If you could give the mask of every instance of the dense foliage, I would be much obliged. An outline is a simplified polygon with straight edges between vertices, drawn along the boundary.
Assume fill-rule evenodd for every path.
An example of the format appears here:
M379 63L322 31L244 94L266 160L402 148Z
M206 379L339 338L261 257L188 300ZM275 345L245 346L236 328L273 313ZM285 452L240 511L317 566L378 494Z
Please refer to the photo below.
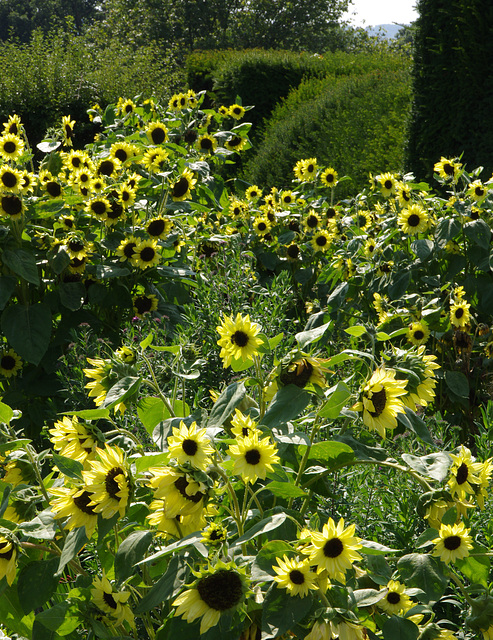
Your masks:
M168 102L124 98L102 110L88 110L102 129L94 142L77 150L77 123L67 116L38 147L45 159L35 169L23 122L12 114L0 138L0 471L0 624L7 634L44 640L95 638L242 640L298 637L307 640L454 640L490 639L493 633L491 496L493 413L490 397L493 360L491 238L493 218L492 185L457 161L443 157L433 165L442 196L411 175L389 170L378 174L353 199L338 197L347 179L312 155L295 163L288 188L253 185L233 193L221 177L222 168L248 149L248 108L236 103L203 109L203 96L189 92L172 95ZM43 413L38 434L33 426L37 406Z

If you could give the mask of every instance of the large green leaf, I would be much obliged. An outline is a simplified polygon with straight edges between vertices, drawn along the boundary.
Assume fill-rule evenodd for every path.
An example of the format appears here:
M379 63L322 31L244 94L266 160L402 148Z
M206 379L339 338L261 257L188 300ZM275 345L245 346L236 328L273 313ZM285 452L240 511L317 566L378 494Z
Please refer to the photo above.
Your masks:
M342 409L351 395L351 391L344 382L341 381L325 393L326 401L319 413L321 417L332 419L336 419L339 416Z
M445 371L445 379L447 387L455 394L460 397L465 398L469 398L469 383L467 377L462 372L456 371Z
M435 239L439 247L442 248L446 245L447 242L455 237L459 234L461 230L461 226L457 219L451 218L442 218L439 222L436 229L435 235Z
M302 497L307 495L305 491L293 483L287 482L279 482L275 481L268 484L267 487L276 497L285 498L291 498Z
M188 578L190 568L185 558L179 555L175 555L170 561L166 572L151 588L138 603L134 611L135 614L140 614L150 610L174 596L181 588Z
M12 586L2 591L0 597L0 622L8 629L18 634L24 638L30 638L34 619L34 613L30 613L25 615L21 607L17 591L17 585L13 584Z
M308 461L313 461L322 462L327 469L333 467L348 463L354 459L354 452L350 446L341 442L333 441L323 441L314 444L310 449L308 457ZM300 455L304 455L307 449L307 445L299 445L299 451Z
M18 591L19 601L25 615L44 604L53 594L56 591L59 581L57 573L59 559L56 557L48 560L43 560L25 565L19 574L17 587Z
M394 615L385 622L382 629L384 640L416 640L420 633L419 628L411 621Z
M263 519L248 530L233 543L237 546L256 537L279 527L283 524L287 517L285 513L278 513Z
M415 456L406 453L402 455L403 460L413 469L422 475L430 477L440 482L442 482L447 476L452 461L449 455L444 452L435 453L420 457Z
M221 427L234 412L235 408L241 403L246 393L246 389L243 382L235 382L231 384L222 392L212 408L207 425L208 428L215 427Z
M2 310L6 305L15 289L16 285L16 278L12 276L0 276L0 310Z
M444 575L442 567L439 561L432 556L425 554L410 554L402 557L397 564L399 572L403 582L409 587L415 587L421 589L426 596L428 604L438 601L443 595L448 584L448 580Z
M474 221L469 222L464 225L464 231L466 236L477 245L484 249L489 249L491 240L491 231L489 225L483 220L479 219Z
M161 398L150 396L148 396L139 401L137 409L138 415L147 432L151 435L155 427L161 422L171 417L169 412Z
M277 575L273 570L273 566L279 566L276 561L279 557L281 560L284 554L289 557L295 553L292 548L288 543L283 540L272 540L263 545L255 557L252 567L251 575L253 580L270 580Z
M308 404L310 400L310 395L302 389L294 385L290 384L280 389L275 395L261 421L262 425L270 429L286 424L289 421L299 416Z
M475 542L473 542L473 548L470 552L470 555L461 560L456 560L457 568L473 583L478 583L486 587L488 586L488 580L490 571L491 561L487 555L481 555L488 553L489 550Z
M83 464L77 460L53 453L53 461L61 473L69 477L78 481L82 481L82 474Z
M49 306L43 302L29 306L18 304L7 307L1 318L1 328L12 348L26 361L36 365L40 363L49 346L52 326L51 312Z
M55 522L54 515L51 511L45 510L37 515L35 518L28 522L19 524L19 527L23 532L26 535L41 539L53 540L57 532L57 528Z
M111 409L121 402L123 402L137 392L140 386L142 379L141 377L133 376L125 376L109 389L101 407Z
M60 558L57 570L59 576L67 564L74 558L75 558L79 551L87 544L88 540L86 536L85 527L78 527L78 528L71 530L66 537Z
M326 330L327 330L331 323L330 322L322 325L309 330L298 333L294 336L297 341L300 349L304 349L307 346L319 340L324 334Z
M59 289L60 300L63 306L73 311L80 309L84 302L86 295L86 288L82 282L67 282L65 283L61 283Z
M36 622L40 623L46 628L54 632L58 634L51 637L57 638L65 636L69 634L79 626L80 620L78 616L79 608L76 601L69 600L57 604L42 611L36 617Z
M129 535L120 545L115 557L115 575L118 582L121 582L129 577L134 573L136 569L135 565L143 559L153 539L153 531L135 531Z
M267 593L262 606L262 639L266 639L276 638L282 635L294 627L310 610L312 606L312 599L311 594L303 598L296 596L290 596L286 590L277 587L277 585L272 585Z
M2 254L2 262L15 273L25 280L39 287L40 281L36 261L34 255L22 249L13 249L15 250L6 249Z

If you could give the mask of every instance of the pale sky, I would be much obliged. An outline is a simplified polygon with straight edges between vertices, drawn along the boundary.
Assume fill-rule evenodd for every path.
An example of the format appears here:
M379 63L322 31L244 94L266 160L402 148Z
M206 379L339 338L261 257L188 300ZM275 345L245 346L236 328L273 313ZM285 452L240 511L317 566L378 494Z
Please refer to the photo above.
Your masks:
M365 26L365 27L388 23L408 24L417 19L418 14L414 7L417 3L417 0L353 0L349 13L344 15L345 20L349 18L351 23L355 26Z

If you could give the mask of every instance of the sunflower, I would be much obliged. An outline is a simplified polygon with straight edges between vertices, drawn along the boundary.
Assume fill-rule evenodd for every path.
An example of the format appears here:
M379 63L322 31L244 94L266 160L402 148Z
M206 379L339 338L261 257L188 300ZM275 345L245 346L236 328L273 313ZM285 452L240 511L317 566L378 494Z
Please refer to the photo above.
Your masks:
M168 140L168 129L164 124L159 121L155 121L150 123L146 130L146 134L150 143L154 145L158 145L162 144Z
M135 189L133 189L127 184L120 184L117 190L117 203L125 209L127 209L135 203L136 195Z
M256 234L262 237L266 235L271 231L272 225L270 220L265 216L255 218L252 224L252 227Z
M363 412L363 422L371 431L376 430L384 440L388 429L393 430L397 425L396 414L405 412L404 405L400 397L406 394L407 380L396 380L394 370L381 367L375 371L361 392L361 400L354 405L354 410Z
M116 255L119 256L119 261L123 262L126 261L131 261L132 258L135 252L135 248L140 241L134 236L129 236L122 241L116 250Z
M198 151L202 153L210 154L214 153L217 146L217 140L213 137L207 134L202 134L197 140L195 144Z
M301 250L299 246L296 242L295 242L290 243L286 248L286 256L288 261L293 262L294 262L300 259Z
M441 560L447 564L456 560L465 558L469 555L469 551L473 548L471 536L469 534L471 529L467 529L463 523L449 525L441 524L437 537L431 541L436 545L433 551L433 556L438 556Z
M134 617L129 605L126 604L131 594L129 591L114 591L112 586L103 572L102 579L95 577L93 581L93 586L91 590L92 602L104 613L107 620L111 625L120 625L125 621L134 626Z
M447 482L447 486L451 492L452 496L456 496L460 499L465 499L468 495L474 495L476 492L472 485L480 485L480 475L483 465L473 460L471 451L462 444L458 454L449 454L453 462L449 472L449 478Z
M5 123L3 123L4 129L4 134L8 134L19 135L22 131L22 124L20 116L16 114L8 116L8 121Z
M95 218L100 221L104 221L106 219L107 215L111 208L111 203L107 197L100 196L93 198L86 203L84 210Z
M407 334L406 333L407 340L416 346L423 345L427 342L430 334L430 331L426 322L422 320L420 321L411 323L409 326Z
M151 526L155 526L158 531L174 538L179 539L193 533L201 530L205 526L206 522L203 512L199 511L188 515L184 515L178 514L173 517L169 517L165 500L157 499L152 501L149 507L151 512L145 517Z
M307 231L313 231L318 228L321 222L320 216L314 209L310 209L303 222L304 226Z
M188 106L188 96L183 93L173 94L168 103L168 108L171 110L179 110L184 108Z
M237 104L234 104L230 106L228 110L228 114L232 117L237 120L239 120L244 117L245 111L245 110L241 105Z
M235 414L231 420L231 431L236 438L240 438L251 437L255 435L260 436L262 432L256 427L257 423L248 416L243 414L239 409L235 409Z
M121 115L125 116L134 112L137 106L131 99L125 99L119 98L117 105L117 110Z
M159 172L163 171L166 162L170 154L163 148L158 147L149 149L145 152L142 158L141 163L149 172Z
M22 170L22 175L20 188L20 192L26 195L33 192L36 185L36 175L26 170Z
M324 525L321 532L311 532L311 543L302 552L309 555L310 563L317 565L318 571L326 570L330 578L345 583L345 572L352 568L352 564L362 558L357 551L362 546L359 539L355 535L355 523L344 529L344 521L341 517L337 526L330 517L328 523Z
M110 148L110 156L117 159L121 163L123 164L131 160L136 154L136 147L126 142L123 141L112 144Z
M84 488L76 487L62 487L58 488L51 488L50 493L57 497L50 501L51 510L56 514L57 518L69 518L64 525L64 529L72 530L81 527L85 527L86 538L90 539L94 532L97 524L98 514L91 502L93 498L92 494Z
M479 179L472 182L469 186L467 193L472 199L479 202L484 199L488 192L488 187L486 186Z
M14 168L8 166L0 167L0 189L6 191L10 193L17 193L21 189L22 183L22 172Z
M134 296L132 301L133 303L133 310L136 316L142 319L146 313L150 313L156 310L158 306L158 301L157 297L153 294L139 294L141 295Z
M304 388L309 384L315 384L321 388L327 387L324 372L326 369L324 365L327 360L313 357L303 354L303 357L298 357L287 364L281 366L279 378L282 385L286 385L293 384L300 388Z
M116 178L121 168L122 164L116 157L108 156L99 160L96 168L96 172L97 176L103 176L107 177Z
M42 185L42 189L48 194L50 198L58 198L63 195L63 191L62 186L57 179L53 178L54 179L46 180Z
M450 321L453 326L458 328L462 328L468 325L470 321L471 315L469 310L471 305L464 300L460 299L455 302L451 302L450 311Z
M223 612L233 611L244 599L248 589L245 578L232 563L226 564L220 561L216 566L196 573L197 580L184 592L173 601L172 606L177 607L174 615L183 617L188 623L192 623L195 619L201 618L200 631L201 635L217 624Z
M388 197L395 193L396 187L396 178L394 174L389 173L385 173L378 176L377 177L381 193L386 197Z
M128 469L124 459L123 451L117 446L113 447L106 445L105 449L95 448L100 460L87 460L91 470L83 470L82 472L87 491L93 495L89 506L94 506L94 510L105 518L110 519L117 513L122 517L125 513L129 500L129 496L131 489L131 482Z
M183 201L191 197L191 190L194 188L197 181L194 177L193 173L189 169L185 169L178 180L171 184L171 194L173 201Z
M277 558L278 566L273 566L273 571L277 574L273 580L278 583L279 587L287 589L289 596L298 596L303 598L309 594L310 590L315 590L318 588L317 583L317 575L310 570L310 564L307 560L301 561L293 559L289 559L284 554L283 559Z
M107 184L105 178L101 176L93 176L90 181L89 186L88 184L88 189L92 194L96 194L100 195L106 190Z
M157 216L157 217L150 219L147 223L145 228L147 233L153 238L160 239L166 237L170 232L173 226L173 224L170 219L162 216Z
M0 534L0 579L1 581L5 575L8 586L11 586L16 576L17 546L12 538L7 534Z
M8 378L13 376L17 376L19 371L22 369L22 361L16 352L12 349L0 351L0 374Z
M408 207L411 200L412 189L410 185L402 182L398 182L396 186L396 197L399 204L402 208Z
M365 257L369 258L373 256L376 252L377 244L375 240L371 238L369 238L365 243L363 246L363 252L365 256Z
M242 317L239 312L235 318L224 316L222 323L216 329L220 335L220 339L216 342L221 348L220 357L223 358L223 367L226 368L231 364L232 360L253 360L254 356L258 355L258 348L262 343L261 339L257 337L260 332L260 328L258 324L250 321L249 315Z
M255 201L259 198L260 198L262 194L262 190L256 185L252 185L246 189L245 194L246 199L250 201Z
M65 241L63 247L64 249L71 259L83 259L90 253L92 248L92 244L85 241L84 238L76 234L72 233Z
M208 488L201 480L194 477L193 471L188 472L170 467L155 467L148 470L153 474L148 484L154 489L154 498L165 500L166 516L171 519L178 515L187 516L195 513L197 515L203 511L208 494Z
M126 216L126 211L124 206L118 201L112 199L110 202L110 208L108 212L104 221L106 226L109 227L115 226L119 222L125 220ZM114 194L118 195L118 192L112 192Z
M84 168L84 163L89 159L84 152L75 150L71 150L70 152L61 152L61 155L64 168L65 167L71 172L76 172Z
M353 216L354 222L361 232L365 232L372 224L373 221L370 212L363 209L361 209Z
M411 204L399 213L397 221L402 231L409 235L414 235L426 231L429 225L429 217L427 212L418 204Z
M328 187L332 188L336 186L338 182L338 173L332 168L326 168L320 175L320 179L322 184Z
M95 450L98 443L98 439L87 425L79 422L77 416L63 416L62 420L54 423L53 428L48 430L51 435L50 439L54 447L61 455L83 463L89 458L93 458L95 454Z
M256 433L244 438L239 438L236 444L230 446L228 452L234 460L234 464L233 473L241 476L246 483L250 482L254 483L258 478L265 479L267 471L273 471L272 465L277 464L280 460L276 453L277 449L275 444L270 442L268 437L260 439Z
M384 588L386 592L386 594L384 598L378 602L378 606L390 615L398 615L406 612L414 606L412 600L405 594L405 586L398 581L390 580Z
M315 252L320 252L318 251L325 252L329 248L332 243L332 235L327 231L322 229L314 234L311 240L311 244Z
M231 151L241 151L247 143L247 138L237 135L232 135L225 141L224 146L227 149Z
M161 257L158 251L157 240L150 239L139 242L134 249L134 252L131 259L132 265L143 270L157 265L160 261Z
M7 133L0 137L0 156L6 161L14 161L18 159L22 154L24 150L24 143L22 139L18 135Z
M173 427L173 436L168 437L169 454L176 459L178 463L182 465L188 462L195 468L204 470L210 462L210 456L214 451L209 440L206 436L206 429L197 429L197 425L194 420L189 427L181 420L179 428Z
M107 393L116 382L112 369L112 364L109 359L91 358L87 358L88 363L95 368L90 368L83 369L85 376L91 379L84 387L90 389L89 393L89 397L95 397L94 401L97 407L102 405L106 398ZM126 406L123 401L114 406L115 411L125 412Z
M461 163L456 162L456 160L451 160L447 159L442 156L439 162L435 163L434 167L434 171L439 174L441 178L446 180L451 179L455 182L459 175L462 165Z

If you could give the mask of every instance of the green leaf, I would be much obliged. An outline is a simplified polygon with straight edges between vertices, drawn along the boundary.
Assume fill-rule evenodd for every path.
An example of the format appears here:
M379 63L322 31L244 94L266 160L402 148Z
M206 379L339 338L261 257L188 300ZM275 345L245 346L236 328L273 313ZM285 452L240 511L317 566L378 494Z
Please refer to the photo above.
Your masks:
M106 397L102 404L102 407L110 409L121 402L123 402L137 392L140 386L142 379L141 377L133 376L126 376L113 385L107 393Z
M44 627L58 633L55 638L68 635L78 627L80 623L80 619L78 616L79 609L76 603L69 600L56 604L40 612L36 617L36 621L41 623Z
M148 396L139 401L137 409L138 415L147 432L151 435L155 427L161 422L171 417L171 416L165 404L161 398Z
M420 457L417 457L410 454L402 454L403 460L413 469L422 475L427 476L441 482L447 477L451 462L449 455L444 452L439 452Z
M21 358L35 365L39 364L48 348L51 335L51 312L49 306L44 303L40 303L28 306L17 304L8 307L3 313L1 319L1 328L11 346Z
M331 441L324 441L316 443L310 449L308 457L308 461L312 461L323 462L326 469L350 462L354 459L354 452L351 447L346 444L333 440ZM299 445L299 452L302 457L307 449L306 445Z
M30 638L32 634L31 632L34 620L34 613L30 613L26 616L21 608L17 591L17 584L13 585L2 591L0 597L0 620L9 630L14 632L25 638Z
M411 279L411 271L398 271L394 277L391 283L388 288L388 293L391 300L397 300L403 296L407 289L410 283Z
M59 559L57 557L42 561L28 563L19 573L17 586L20 603L24 613L27 614L44 604L53 594L56 591L59 581L57 574Z
M280 333L268 340L270 349L271 350L275 349L275 347L279 344L282 339L284 335L283 333Z
M464 231L466 236L477 245L484 249L488 250L490 248L491 236L491 231L489 225L483 220L479 219L474 221L469 222L464 225Z
M393 615L387 620L386 620L382 628L384 640L417 640L420 633L419 629L412 621Z
M273 638L277 638L293 628L310 611L312 604L312 599L311 594L302 598L298 596L290 596L285 589L278 588L277 585L272 585L268 591L262 605L262 638L266 640Z
M263 519L255 525L249 529L234 542L232 546L237 546L256 537L279 527L283 524L287 517L285 513L278 513Z
M171 554L180 549L193 545L202 540L202 535L199 531L199 533L193 533L186 536L180 540L167 546L159 551L144 559L137 563L138 565L145 564L149 562L154 561L167 555Z
M397 421L407 429L413 432L422 440L428 444L434 445L433 439L424 421L413 411L407 407L405 407L405 413L401 413L397 414Z
M425 261L429 258L432 253L434 248L434 242L428 239L417 239L412 244L412 250L418 257L421 262Z
M253 580L259 580L272 579L276 574L273 569L273 566L278 566L276 560L284 555L290 556L294 554L292 547L286 542L282 540L272 540L262 545L262 547L255 557L252 567L251 575Z
M153 332L151 331L144 340L142 340L139 344L141 348L143 351L152 343L154 336Z
M276 497L285 498L291 498L302 497L307 495L305 491L292 483L286 482L282 482L272 481L267 486L268 490L272 492Z
M132 575L136 569L135 565L143 559L153 539L153 531L135 531L128 536L120 545L116 554L114 566L115 568L115 575L117 582L122 582Z
M82 474L83 464L76 460L54 453L53 454L53 460L60 472L69 477L76 480L81 481L82 479Z
M36 516L35 518L28 522L19 524L19 527L25 535L41 539L53 540L57 532L57 529L54 518L54 514L50 511L43 511Z
M456 561L457 568L469 579L471 583L478 583L487 588L490 571L491 559L485 555L475 555L478 554L485 554L490 550L473 541L473 548L470 552L470 555L460 560L458 558Z
M57 575L61 574L64 568L88 542L85 531L85 527L78 527L78 528L71 530L66 537L60 558L57 570Z
M0 422L7 424L9 424L14 415L14 411L11 407L4 403L0 402Z
M217 428L222 426L232 415L235 409L241 402L246 394L246 389L243 382L235 382L231 384L222 392L212 408L207 425L208 428L214 427Z
M308 404L310 400L310 395L302 389L292 384L280 388L269 405L267 410L262 419L261 424L271 429L287 422L299 416Z
M109 409L103 409L100 408L96 409L92 409L76 411L72 411L64 412L65 415L74 415L88 421L92 420L96 420L106 418L110 415Z
M385 590L367 589L358 589L353 592L354 598L358 607L365 607L372 606L376 604L380 601L385 598L386 594Z
M84 302L87 293L84 284L81 282L62 282L59 287L60 300L63 306L73 311L80 309Z
M33 441L29 439L17 439L19 440L14 440L4 443L0 445L0 454L4 454L8 451L12 451L17 450L23 448L28 444Z
M337 385L328 390L325 394L327 399L323 407L319 412L319 415L324 418L335 419L340 415L341 410L345 405L348 399L351 395L351 391L344 382L340 381Z
M462 372L456 371L445 371L445 379L447 387L456 395L463 398L469 398L469 383L467 377Z
M238 359L232 359L230 366L233 371L237 373L244 371L250 368L254 365L254 361L246 358L244 359L240 358Z
M134 614L140 614L150 610L173 597L182 587L187 580L190 572L190 568L185 558L179 555L175 555L171 559L165 574L159 579L138 603L134 610Z
M397 549L393 549L381 544L374 542L375 541L361 539L362 548L360 552L370 555L384 555L390 553L394 553L398 551Z
M452 218L442 218L439 222L436 229L435 235L435 239L439 247L442 248L445 246L448 241L454 238L460 233L461 229L461 225L456 219Z
M15 273L25 280L39 287L40 281L35 257L30 253L21 249L10 250L6 249L2 254L2 262Z
M361 325L354 325L343 330L347 333L352 336L356 337L360 337L366 333L367 333L367 330L365 326Z
M431 603L438 601L443 595L448 584L448 580L444 575L442 567L438 560L431 556L426 554L408 554L399 559L397 565L402 581L406 583L407 587L415 587L421 589L427 598L426 602Z
M12 276L0 276L0 310L3 310L6 305L10 299L15 289L16 285L16 278Z
M137 456L133 461L135 464L136 469L139 474L147 470L151 467L156 466L162 466L166 465L169 460L169 453L160 453L156 452L151 454L145 455L143 456L139 454Z
M305 331L299 333L294 336L301 350L307 346L319 340L324 334L326 330L327 330L331 323L329 322L318 327Z
M335 441L344 443L350 447L357 459L363 460L382 461L386 460L388 456L386 451L383 448L370 446L355 439L349 432L342 435L333 435Z

